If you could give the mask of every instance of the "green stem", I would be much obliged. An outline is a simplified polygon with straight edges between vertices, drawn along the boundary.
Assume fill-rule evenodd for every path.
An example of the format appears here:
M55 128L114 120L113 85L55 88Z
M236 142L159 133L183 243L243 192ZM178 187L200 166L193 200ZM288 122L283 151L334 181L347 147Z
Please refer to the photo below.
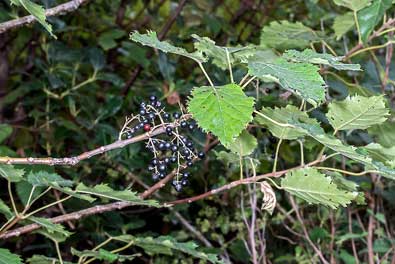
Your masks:
M19 215L19 213L16 207L16 206L12 192L11 183L10 179L9 181L8 179L8 191L12 206L15 216L18 217Z
M275 153L275 157L273 167L273 171L271 172L276 173L277 167L278 156L280 147L282 142L282 138L280 138L279 142L277 144Z
M280 123L276 121L262 113L255 110L254 109L254 113L255 113L272 122L277 125L283 127L285 127L296 128L292 125L288 124Z
M380 172L372 170L370 171L364 171L357 173L344 170L330 167L326 167L314 166L314 168L321 170L326 170L333 171L349 175L356 176L361 176L370 173L378 173Z
M356 26L358 35L358 39L359 43L362 43L361 33L360 30L360 26L358 21L357 12L355 11L353 11L354 19Z
M227 57L227 59L229 71L231 83L234 83L234 81L232 69L231 65L229 52L227 48L225 48L226 53Z
M39 208L28 214L22 217L25 219L45 209L51 207L55 205L63 202L71 198L72 196L70 195L64 198L49 204Z
M55 245L56 250L59 260L60 264L63 264L63 260L61 254L59 246L59 243L57 241L53 240L53 241Z
M204 68L201 62L197 61L196 61L201 69L206 78L212 87L215 87L211 79Z

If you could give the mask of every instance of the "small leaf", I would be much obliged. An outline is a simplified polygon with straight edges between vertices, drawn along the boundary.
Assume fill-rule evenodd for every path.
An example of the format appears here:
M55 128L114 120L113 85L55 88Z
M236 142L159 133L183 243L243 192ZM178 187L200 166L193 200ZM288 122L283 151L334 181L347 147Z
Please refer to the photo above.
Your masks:
M260 61L253 61L248 64L249 74L262 79L270 77L282 87L285 89L296 93L309 102L314 106L324 101L325 97L325 83L321 76L318 74L319 69L318 67L309 63L297 63L289 62L282 58L280 58L271 63Z
M354 16L352 12L347 12L347 13L335 17L334 22L332 27L335 33L336 39L338 42L342 36L355 27L355 23Z
M63 225L59 224L52 223L51 221L45 218L43 218L31 216L28 219L35 223L39 224L41 226L46 229L48 233L53 234L57 233L58 234L64 237L65 239L74 234L68 231L67 231Z
M339 205L345 207L356 197L357 193L340 190L332 181L330 177L326 176L313 168L306 168L302 169L299 169L288 172L281 182L281 186L287 191L311 204L320 204L328 206L333 209L337 209Z
M139 256L140 256L140 254L126 255L120 255L103 249L99 249L98 251L91 250L87 250L79 251L73 248L71 248L71 253L76 256L81 257L92 257L98 260L105 261L111 263L112 263L118 260L119 262L123 262L128 260L130 261Z
M137 205L144 205L156 207L160 207L157 201L151 200L144 200L138 196L136 192L133 192L129 190L118 191L114 190L107 185L103 184L97 185L93 187L88 187L81 183L76 187L76 192L81 193L102 197L114 200L127 201L133 203Z
M34 16L37 20L50 34L50 35L56 39L56 37L52 32L52 26L46 22L46 20L45 9L41 6L29 0L11 0L11 3L16 5L19 6L23 6L30 14Z
M8 206L8 204L7 206L1 198L0 201L0 213L4 215L5 215L6 218L9 219L14 216L14 215L11 210Z
M190 53L185 50L185 49L173 46L173 45L165 41L160 41L157 37L157 36L156 32L150 31L149 31L145 34L141 34L136 31L130 34L130 39L143 45L158 49L166 53L171 53L190 58L196 61L201 63L206 61L206 58L199 52Z
M227 146L231 151L240 155L241 156L246 156L250 155L254 151L257 146L257 139L246 130L244 130L236 139L234 142Z
M316 41L320 39L315 32L311 29L305 26L299 22L294 23L284 20L279 22L275 21L271 22L270 25L263 27L260 39L261 46L264 46L283 50L288 49L296 48L301 49L309 46L311 42Z
M106 51L113 48L117 46L117 44L116 40L125 36L125 31L117 29L111 29L111 30L103 32L98 39L98 44Z
M21 260L20 256L17 255L12 253L7 249L4 248L0 248L0 264L22 264L22 260Z
M10 181L11 182L18 182L22 180L23 180L23 176L25 173L26 172L22 169L15 169L13 165L1 164L0 165L0 176Z
M384 122L387 118L389 114L389 110L385 106L384 96L374 96L370 97L356 96L352 96L354 97L349 97L342 101L334 101L329 104L329 110L327 114L328 120L335 130L361 129L365 129L373 125L380 124Z
M359 25L360 25L360 30L362 41L366 43L370 35L373 31L376 26L382 20L385 13L392 5L392 0L375 0L371 5L366 7L358 12L357 16Z
M73 181L68 180L64 179L59 175L55 173L50 173L46 171L40 171L38 172L30 172L28 176L28 182L34 186L41 187L69 187L73 186Z
M362 9L370 4L371 0L334 0L334 3L339 6L343 6L348 8L352 10L353 11L358 11Z
M12 131L12 127L6 124L0 124L0 143L2 142L11 135Z
M254 99L245 95L240 86L233 84L229 84L224 86L210 87L203 86L205 87L194 88L192 91L192 96L189 101L188 109L198 123L205 131L214 133L225 147L232 143L252 119Z
M344 57L335 57L329 54L317 53L310 49L306 49L301 52L296 50L287 50L283 55L284 58L295 62L302 62L316 64L321 64L330 66L338 70L360 71L361 69L359 64L345 64L340 62Z

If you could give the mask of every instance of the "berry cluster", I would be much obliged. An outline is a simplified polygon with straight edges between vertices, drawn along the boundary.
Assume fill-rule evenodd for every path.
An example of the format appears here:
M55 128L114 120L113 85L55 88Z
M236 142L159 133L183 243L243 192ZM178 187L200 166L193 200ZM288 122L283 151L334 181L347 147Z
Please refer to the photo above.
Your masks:
M200 152L196 150L193 141L185 134L193 131L197 128L196 124L193 120L189 120L181 113L175 111L172 115L164 111L161 102L153 95L149 97L149 102L142 102L140 105L139 114L126 119L125 124L120 133L120 138L130 138L142 130L146 132L152 131L158 128L165 128L165 133L155 137L150 137L146 145L147 149L153 153L154 157L151 161L148 169L152 174L152 179L155 181L162 179L171 171L175 170L175 176L172 184L176 191L180 192L184 186L188 186L188 180L190 173L186 171L182 172L180 171L193 166L193 161L204 158L204 152Z

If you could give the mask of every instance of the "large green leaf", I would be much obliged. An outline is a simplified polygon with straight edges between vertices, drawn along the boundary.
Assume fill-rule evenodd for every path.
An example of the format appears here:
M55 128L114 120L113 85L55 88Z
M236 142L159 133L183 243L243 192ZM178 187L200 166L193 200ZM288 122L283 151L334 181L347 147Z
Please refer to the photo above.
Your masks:
M297 62L303 62L315 64L321 64L330 66L338 70L360 71L361 69L359 64L345 64L340 61L344 58L342 57L335 57L329 54L318 53L310 49L306 49L301 52L296 50L288 50L282 55L285 59Z
M265 116L257 115L254 119L260 124L265 125L274 136L281 139L293 140L302 137L306 135L305 130L296 127L280 125L281 124L286 124L288 121L293 119L297 120L301 119L306 121L304 122L312 122L316 123L315 119L309 119L307 113L299 110L298 108L292 105L288 105L284 108L262 108L261 113Z
M335 33L336 38L337 42L341 37L353 28L354 28L355 24L354 16L352 12L347 12L347 13L335 17L334 22L332 27Z
M188 109L200 126L207 132L212 132L220 140L223 145L227 146L232 143L252 119L254 99L245 95L240 86L233 84L229 84L224 86L210 87L200 87L192 89L192 96L189 101Z
M236 139L233 143L231 143L228 147L231 151L240 155L241 156L246 156L250 155L254 151L257 146L257 139L246 130L244 130Z
M223 69L228 69L227 51L229 55L229 61L232 65L239 62L246 63L248 58L254 55L256 51L256 47L252 46L240 47L227 47L217 46L214 41L206 37L201 37L193 33L192 37L196 40L194 43L195 49L201 52L206 56L212 59L212 62L219 67Z
M311 42L319 40L319 38L313 30L299 22L294 23L286 21L272 21L269 26L264 26L261 33L260 41L260 45L283 50L288 49L297 48L301 49L309 46Z
M50 173L46 171L41 171L37 172L30 172L27 179L29 183L33 185L33 186L42 187L69 187L73 186L73 181L67 180L63 178L59 175L55 173Z
M377 24L382 20L385 13L392 5L392 0L374 0L372 4L359 11L357 16L359 24L362 41L366 43L370 35L374 29Z
M335 130L360 129L365 129L373 125L380 124L386 120L389 115L389 111L385 105L385 101L383 96L379 96L365 97L356 95L358 96L349 97L342 101L334 101L329 104L329 110L327 114L327 118Z
M176 47L169 43L165 41L160 41L157 37L157 36L156 32L150 31L149 31L145 34L141 34L136 31L130 34L130 37L132 41L138 42L143 45L151 47L162 51L166 53L171 53L190 58L198 62L205 62L207 59L203 56L201 52L197 52L191 53L187 52L184 48Z
M92 257L98 260L104 261L107 263L113 263L116 261L123 262L129 260L127 261L132 261L135 257L140 256L140 254L126 255L122 255L108 251L103 249L99 249L98 251L91 250L87 250L79 251L73 248L71 248L71 253L76 256L80 257Z
M196 258L201 259L208 261L212 263L223 263L216 254L205 253L199 250L197 245L193 242L179 242L170 236L162 236L154 238L152 237L136 237L129 235L120 235L122 236L115 237L115 239L127 243L133 242L133 244L144 249L146 253L152 255L156 254L160 254L173 255L175 250L192 256Z
M285 89L295 92L315 106L325 100L325 83L324 81L318 72L319 71L318 67L309 63L297 63L289 62L283 58L280 58L270 63L262 61L252 61L248 63L249 74L266 80L269 78L278 83Z
M46 22L46 20L45 9L41 6L29 0L11 0L11 3L16 5L19 6L23 6L30 14L34 16L37 20L50 34L52 36L56 39L56 37L52 32L52 26Z
M11 253L8 249L2 248L0 248L0 264L22 264L22 260L21 259L18 255Z
M369 5L369 3L372 1L370 0L334 0L334 3L337 5L346 7L352 10L353 11L358 11Z
M97 185L93 187L88 187L81 183L76 187L76 192L86 194L97 196L114 200L123 201L127 201L133 203L137 205L145 205L149 206L160 207L157 201L151 200L144 200L138 196L136 192L133 192L129 190L125 190L119 191L113 189L107 185L103 184Z
M23 176L25 172L23 169L15 169L13 165L1 164L0 165L0 176L12 182L18 182L22 180L23 180Z
M340 206L346 206L357 196L357 192L351 192L339 189L333 182L331 178L321 173L317 170L313 168L303 168L288 172L281 182L281 187L285 190L298 197L312 204L320 204L328 206L334 209Z
M0 124L0 143L4 141L5 139L11 135L12 131L12 127L6 124Z

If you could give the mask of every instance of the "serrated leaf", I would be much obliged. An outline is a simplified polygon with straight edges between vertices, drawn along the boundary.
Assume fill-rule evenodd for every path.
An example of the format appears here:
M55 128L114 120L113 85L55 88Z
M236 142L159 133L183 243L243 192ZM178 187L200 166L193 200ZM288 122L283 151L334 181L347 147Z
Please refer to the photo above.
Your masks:
M192 91L192 96L189 100L188 109L203 130L214 133L225 147L232 143L252 119L254 99L245 95L240 86L235 84L229 84L224 86L208 87L207 86L195 88Z
M357 16L360 27L361 38L364 43L366 43L370 35L382 19L386 11L390 8L392 4L392 0L374 0L371 5L364 8L358 12Z
M7 249L4 248L0 248L0 264L22 264L22 260L21 260L20 256L17 255L12 253Z
M15 169L13 165L1 164L0 165L0 176L10 181L11 182L18 182L22 180L23 180L23 176L25 172L23 169Z
M16 190L18 197L24 205L26 205L30 195L31 191L33 187L29 182L25 181L21 181L15 184ZM33 199L37 197L44 189L43 187L36 187L32 195L31 199Z
M4 201L1 198L0 200L0 213L2 214L8 219L12 218L14 215L8 205L6 205Z
M334 0L334 3L339 6L343 6L353 11L358 11L369 5L369 2L370 4L371 0Z
M359 64L347 64L340 62L344 57L335 57L329 54L318 53L310 49L306 49L301 52L296 50L288 50L283 54L283 58L296 62L300 62L316 64L321 64L330 66L338 70L360 71L361 69Z
M377 143L370 143L370 144L359 148L366 151L372 159L379 161L383 163L391 168L395 168L395 146L393 146L389 148L384 147Z
M55 173L50 173L46 171L41 171L37 172L30 172L27 179L29 183L33 185L33 186L42 187L69 187L73 186L73 181L67 180L63 178L59 175Z
M12 131L12 127L6 124L0 124L0 143L2 142L11 135Z
M217 46L214 41L209 38L205 37L201 37L195 34L191 35L195 40L194 45L195 49L203 53L207 57L212 59L212 62L223 70L228 69L228 65L227 52L229 53L229 60L232 65L240 62L247 63L247 59L255 54L256 50L255 46L237 47L227 47Z
M61 236L65 239L72 235L74 233L67 231L63 225L59 224L52 223L51 221L45 218L43 218L31 216L27 219L29 220L40 225L41 226L50 234L57 234Z
M160 41L157 37L157 36L156 32L150 31L149 31L145 34L140 34L139 32L135 31L130 34L130 39L143 45L151 47L162 51L166 53L171 53L190 58L196 61L201 63L206 61L207 59L199 52L190 53L185 50L185 49L178 47L174 46L171 44L165 41Z
M158 254L162 254L173 255L173 251L179 251L192 256L196 258L202 259L208 261L212 263L223 263L217 255L203 252L199 250L197 245L193 242L180 242L176 241L173 237L169 236L162 236L154 238L152 237L136 237L129 235L124 235L116 237L114 239L128 243L133 242L133 244L144 249L146 253L151 255Z
M334 22L332 27L335 33L336 39L338 41L344 35L349 31L355 27L355 23L354 16L352 12L347 12L347 13L335 17Z
M379 125L371 126L373 127L368 128L368 133L373 136L375 137L376 141L380 144L385 147L390 147L395 146L395 133L392 131L395 131L395 124L394 122L386 122Z
M134 259L136 257L140 256L140 254L126 255L120 255L116 253L113 253L109 251L103 249L99 249L98 251L91 250L87 250L79 251L73 248L71 248L71 253L76 256L80 257L92 257L98 260L106 261L106 263L112 263L116 261L123 262L128 260L130 261Z
M341 206L345 207L356 197L357 193L341 190L332 182L331 178L321 173L317 169L311 168L302 168L304 169L299 169L288 172L281 182L281 187L285 190L311 204L320 204L325 205L333 209L335 209Z
M253 61L248 63L249 74L262 79L263 78L272 77L272 79L285 89L296 93L315 106L319 103L323 102L325 98L325 83L324 81L318 72L319 68L316 66L309 63L297 63L289 62L283 58L280 58L271 63L260 61Z
M254 151L257 146L257 139L246 130L244 130L235 140L234 142L227 146L227 148L231 150L231 151L240 155L241 156L246 156L250 155Z
M81 183L76 187L76 192L86 194L93 195L119 201L125 201L133 203L137 205L143 205L156 207L160 207L157 201L151 200L144 200L138 196L138 194L129 190L125 190L119 191L113 189L107 185L103 184L97 185L93 187L88 187Z
M21 6L27 10L30 14L34 16L39 23L50 33L50 35L56 39L56 37L53 33L52 30L52 26L48 23L46 21L45 9L41 6L29 0L11 0L11 3L17 5L17 6Z
M300 110L296 107L292 105L288 105L284 108L263 108L261 111L264 115L270 118L270 119L264 117L260 115L255 116L255 120L260 124L265 125L274 136L281 139L292 140L305 136L306 132L302 129L295 127L285 126L281 126L272 121L282 124L286 124L290 120L303 120L306 122L314 124L317 123L314 119L309 119L307 113Z
M389 115L389 110L386 108L384 98L383 96L379 96L365 97L356 95L358 96L348 97L342 101L332 101L329 105L329 110L326 116L332 126L336 131L340 130L357 129L365 129L373 125L380 124L384 122Z
M260 41L260 45L283 50L288 49L297 48L301 49L309 46L311 42L319 40L319 38L313 30L299 22L294 23L284 20L279 22L275 21L271 22L268 26L264 26L261 33Z

